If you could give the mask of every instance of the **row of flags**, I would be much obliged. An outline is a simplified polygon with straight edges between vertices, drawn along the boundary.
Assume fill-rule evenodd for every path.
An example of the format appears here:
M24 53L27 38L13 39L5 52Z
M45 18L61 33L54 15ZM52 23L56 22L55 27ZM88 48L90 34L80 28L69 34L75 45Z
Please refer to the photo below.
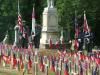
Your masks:
M54 43L52 42L53 38L52 39L50 35L50 37L48 41L49 41L49 48L52 49L54 48L59 50L62 49L63 51L66 50L66 46L63 33L64 33L63 29L62 28L61 33L60 39L56 40L56 42ZM62 48L61 49L61 47L62 47Z
M66 50L66 45L64 41L64 40L63 36L61 40L57 40L54 45L51 38L49 40L49 47L50 49L54 49L54 48L59 50L62 49L63 51Z
M48 65L48 69L52 70L50 71L56 73L59 75L57 72L58 69L60 73L60 70L63 74L64 75L71 75L73 72L73 74L75 73L77 74L78 72L78 75L99 75L100 71L99 73L100 69L100 53L96 52L95 54L95 52L90 56L84 55L86 54L78 53L79 52L75 53L69 53L65 51L63 52L58 52L58 56L50 56L40 55L38 54L37 58L39 67L38 69L42 72L44 73L46 68L46 65ZM10 46L4 46L4 47L0 45L0 52L1 56L0 54L1 58L0 61L2 62L3 60L3 63L11 65L10 64L14 67L12 68L18 68L19 65L20 67L20 69L27 70L25 69L31 70L32 66L36 64L34 63L35 61L33 57L35 57L33 52L29 53L20 50L20 49L16 51L15 49L11 48L13 46L8 47ZM11 52L13 52L13 55L11 55ZM8 52L9 50L10 54ZM26 51L28 51L27 49Z

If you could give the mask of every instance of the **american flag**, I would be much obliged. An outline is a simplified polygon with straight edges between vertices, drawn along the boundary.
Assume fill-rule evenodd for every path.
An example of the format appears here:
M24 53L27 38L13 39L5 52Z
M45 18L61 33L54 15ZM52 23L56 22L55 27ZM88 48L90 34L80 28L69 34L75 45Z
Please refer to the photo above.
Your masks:
M18 14L18 24L20 28L20 32L23 33L23 25L22 18L20 14Z
M23 33L23 25L22 18L20 13L19 4L19 0L18 1L18 22L19 28L21 33Z
M89 30L89 29L86 17L85 10L84 13L84 29L83 27L84 32L88 32Z
M32 34L33 32L35 36L35 13L34 8L33 6L32 18Z

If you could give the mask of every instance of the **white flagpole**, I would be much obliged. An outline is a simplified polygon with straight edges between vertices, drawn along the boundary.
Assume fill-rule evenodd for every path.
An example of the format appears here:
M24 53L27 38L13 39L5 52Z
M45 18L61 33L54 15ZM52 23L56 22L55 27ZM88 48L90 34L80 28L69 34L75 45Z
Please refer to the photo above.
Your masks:
M62 45L63 38L64 40L63 33L63 29L62 27L60 39Z
M33 7L32 18L32 34L34 31L34 36L35 34L35 16L34 5Z
M18 16L20 12L19 5L19 0L18 1Z

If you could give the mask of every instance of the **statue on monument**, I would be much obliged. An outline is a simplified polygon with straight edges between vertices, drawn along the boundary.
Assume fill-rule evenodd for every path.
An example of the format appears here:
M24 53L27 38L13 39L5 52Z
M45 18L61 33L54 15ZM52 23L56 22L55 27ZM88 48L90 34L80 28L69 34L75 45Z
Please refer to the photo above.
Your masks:
M54 6L54 0L47 0L48 9L49 8L53 8Z

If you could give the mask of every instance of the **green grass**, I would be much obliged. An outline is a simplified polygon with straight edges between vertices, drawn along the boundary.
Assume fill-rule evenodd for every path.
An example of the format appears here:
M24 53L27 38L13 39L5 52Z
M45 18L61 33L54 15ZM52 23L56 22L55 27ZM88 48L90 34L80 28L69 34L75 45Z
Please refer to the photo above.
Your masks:
M56 73L52 72L48 75L56 75L54 74Z
M0 75L18 75L17 72L11 72L3 70L0 70Z

